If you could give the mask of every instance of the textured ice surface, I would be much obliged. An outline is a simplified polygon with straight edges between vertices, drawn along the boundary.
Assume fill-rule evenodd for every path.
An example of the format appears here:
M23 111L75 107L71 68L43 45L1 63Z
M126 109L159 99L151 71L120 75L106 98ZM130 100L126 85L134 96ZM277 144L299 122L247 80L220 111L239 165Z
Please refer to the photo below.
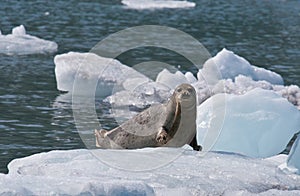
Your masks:
M71 52L55 56L54 60L55 64L55 72L57 83L57 89L61 91L66 91L71 92L78 95L91 95L92 92L99 96L107 96L113 93L125 88L123 84L130 83L130 81L138 79L140 84L151 80L133 69L122 64L117 60L114 59L101 57L93 53L84 53Z
M222 77L222 79L230 79L234 80L236 76L241 75L243 75L251 78L256 81L260 80L264 80L269 82L273 84L283 84L283 80L281 76L278 74L269 70L255 66L252 65L245 59L224 48L222 51L220 51L217 55L210 59L203 65L203 69L199 71L198 75L198 79L201 78L201 74L202 74L208 77L214 77L209 75L211 75L217 74L215 70L212 70L213 66L210 66L212 62L217 66Z
M227 79L222 79L213 84L202 79L202 73L207 78L213 78L214 71L209 67L211 63L206 63L203 69L199 70L198 80L189 72L184 74L180 72L172 73L166 69L161 71L154 82L142 74L116 60L101 57L91 53L71 53L55 56L57 85L59 90L73 92L75 87L76 93L93 98L91 92L104 97L106 102L111 103L111 116L120 122L133 116L137 112L150 105L166 101L176 86L182 83L191 83L196 89L198 100L198 139L201 144L207 129L217 113L211 113L211 107L215 107L214 111L220 111L219 128L222 128L222 115L225 115L225 123L219 141L230 141L224 145L220 142L218 144L224 146L216 149L243 153L255 157L265 157L280 153L285 147L292 135L299 130L299 113L296 108L289 104L286 100L300 108L300 88L294 85L288 86L281 85L282 79L278 74L252 66L244 59L229 51L224 49L209 61L215 60L220 68L222 74L227 76ZM228 93L226 105L224 100L219 98L225 95L220 93ZM206 103L202 102L217 94L217 95ZM282 100L277 94L287 99ZM75 80L78 85L73 85ZM56 103L56 107L62 104ZM264 92L257 89L264 89Z
M188 72L184 74L178 71L176 73L172 73L166 69L164 69L158 74L155 82L153 81L142 82L136 79L131 79L127 82L123 83L123 86L125 86L125 90L117 92L110 96L105 99L105 101L111 103L113 108L122 108L130 106L141 108L154 104L161 103L167 100L172 94L174 89L179 85L183 83L189 83L198 81L192 74L193 73ZM123 112L125 115L129 113L127 111ZM117 112L122 116L122 111Z
M188 83L188 81L184 74L179 71L178 71L175 73L174 74L170 72L166 69L162 70L157 76L156 81L158 83L164 84L170 88L170 89L174 89L179 85L183 83Z
M279 163L270 159L266 160L262 159L254 159L234 154L216 153L208 153L203 157L201 153L195 151L178 149L148 149L138 150L144 153L145 157L149 156L146 152L154 152L158 154L164 151L168 154L160 154L162 158L166 155L177 151L183 153L174 161L169 163L162 167L147 171L137 172L115 169L103 163L88 150L53 151L46 153L36 154L25 158L13 160L9 165L9 174L5 175L0 175L0 194L29 195L77 195L81 194L86 195L224 195L231 195L235 194L249 195L254 194L269 195L276 194L295 195L300 194L300 176L293 174L286 174L280 171L277 167ZM138 164L133 160L126 160L133 165ZM124 150L128 153L135 153L136 150ZM122 157L112 157L112 160L117 159L122 160ZM141 164L147 165L148 163L143 160Z
M122 4L126 5L128 8L135 9L154 9L173 8L191 8L196 6L196 3L187 1L185 0L182 1L178 0L122 0Z
M296 140L293 145L288 157L287 164L287 168L288 166L289 170L294 172L300 174L300 137L298 133L298 136Z
M0 31L0 53L2 53L10 55L24 55L28 54L47 53L53 53L57 51L57 45L55 42L44 40L34 36L27 34L26 34L25 26L21 25L12 29L12 34L2 35Z
M257 89L252 90L243 95L225 95L219 94L215 95L197 107L197 140L199 144L202 144L208 130L213 124L213 120L217 119L223 123L219 136L212 150L232 152L238 153L253 157L267 157L275 155L283 151L294 134L298 132L300 128L300 111L285 99L278 95L274 92L257 88ZM222 112L225 113L225 118L220 118Z
M298 107L299 110L300 108L300 89L298 86L294 85L287 86L281 85L275 85L268 82L264 80L256 81L255 82L252 78L242 75L237 75L233 80L231 79L225 79L221 80L215 85L209 88L208 87L207 85L203 84L203 81L200 81L195 84L197 86L202 90L201 95L199 92L198 95L198 99L201 97L207 97L207 98L215 94L222 93L241 95L242 95L251 90L256 88L260 88L265 90L269 90L275 92L285 98L294 105Z
M286 98L300 109L300 89L297 85L285 86L281 85L282 81L281 76L271 71L253 66L243 58L238 56L230 51L224 49L205 64L204 68L199 70L197 75L198 80L189 72L184 74L179 71L172 73L169 70L165 69L158 74L155 81L153 81L144 75L114 59L104 58L91 53L78 53L72 52L56 56L54 61L56 66L55 70L58 90L65 91L76 91L77 94L89 96L91 92L99 96L105 97L111 95L107 100L113 103L122 95L122 100L117 103L129 106L136 105L147 105L164 101L176 86L182 83L190 83L195 87L198 97L198 104L200 104L208 98L215 94L222 93L236 94L238 95L243 94L255 88L260 88L274 91ZM205 79L214 78L218 78L213 74L216 74L211 65L212 60L216 62L220 68L222 75L227 77L211 83L203 79L202 74L205 74ZM170 88L169 93L165 92L165 87ZM73 90L75 77L77 78L75 88Z

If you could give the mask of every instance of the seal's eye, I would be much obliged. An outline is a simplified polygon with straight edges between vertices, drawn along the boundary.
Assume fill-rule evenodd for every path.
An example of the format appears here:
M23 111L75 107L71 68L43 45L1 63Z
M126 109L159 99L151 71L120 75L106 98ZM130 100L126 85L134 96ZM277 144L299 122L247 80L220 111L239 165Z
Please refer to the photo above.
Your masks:
M178 88L176 91L180 93L182 90L181 88Z
M192 93L193 91L193 89L191 88L189 88L187 89L189 93Z

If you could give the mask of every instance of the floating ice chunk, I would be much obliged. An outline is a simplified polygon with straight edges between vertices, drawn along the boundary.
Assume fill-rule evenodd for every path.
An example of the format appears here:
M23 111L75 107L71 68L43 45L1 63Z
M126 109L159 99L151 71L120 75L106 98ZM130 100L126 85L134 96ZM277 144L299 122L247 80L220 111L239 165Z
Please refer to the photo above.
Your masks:
M18 55L34 54L41 53L53 53L57 51L57 44L54 42L41 39L37 37L26 34L25 26L21 25L12 29L12 34L4 35L3 36L0 32L0 53L11 55L13 54Z
M137 79L143 83L151 80L147 78L147 77L131 68L124 65L117 60L114 59L101 57L93 53L82 53L70 52L68 53L55 56L54 60L55 64L55 71L57 83L57 89L61 91L66 91L81 95L86 95L88 96L94 93L98 96L105 96L109 95L113 92L117 92L127 87L127 88L133 83L128 81ZM123 84L127 85L124 88Z
M24 26L22 25L19 26L12 29L12 35L18 36L22 36L26 35L26 31Z
M287 164L288 169L296 173L300 174L300 137L298 133L298 136L293 145L288 157ZM300 131L300 128L299 129Z
M128 8L135 9L154 9L173 8L191 8L196 6L196 3L187 1L185 0L181 1L177 0L122 0L122 4L126 5Z
M213 61L215 65L217 65L218 69L217 71L220 71L221 75L223 79L230 79L234 80L235 77L239 75L243 75L251 78L256 81L260 80L264 80L269 82L272 84L283 84L283 80L281 76L278 74L269 70L268 70L251 65L246 59L235 54L231 51L225 49L225 48L221 51L214 57L209 60L204 64L202 69L198 75L204 75L207 77L217 77L212 75L217 74L216 70L213 69L216 69L212 66L211 61Z
M162 71L157 75L156 82L159 83L163 84L167 86L171 89L174 89L179 85L183 83L189 83L187 79L183 73L179 71L178 70L175 74L171 73L166 69L165 69Z
M206 99L215 94L222 93L242 95L248 92L253 89L257 88L261 88L261 89L273 91L285 98L294 105L300 110L300 88L295 85L286 86L280 85L275 85L268 82L264 80L256 81L249 77L243 75L239 75L233 79L227 79L219 80L216 84L211 86L207 85L204 80L200 80L192 85L194 85L198 94L198 99L203 100L201 102L205 101L205 97Z
M193 83L197 82L197 80L194 75L190 72L186 72L185 75L186 78L188 83L192 84Z
M113 150L96 150L97 152L110 155L106 157L116 161L111 164L122 164L120 160L124 160L129 163L131 167L138 165L144 166L147 170L147 164L155 164L155 160L146 162L144 158L151 160L155 159L159 161L167 157L172 153L179 153L179 155L175 160L171 159L163 169L148 170L141 172L132 172L124 170L115 169L104 163L101 157L97 157L88 150L53 151L34 155L20 159L13 160L9 165L9 175L0 174L0 195L4 194L23 195L163 195L172 193L182 195L219 195L235 193L244 190L245 195L249 193L257 194L271 191L272 194L284 193L286 194L293 193L300 194L299 185L300 176L293 174L286 174L277 170L277 162L260 159L255 159L228 153L208 153L203 157L199 152L177 148L146 148L137 150L121 150L119 154L128 154L131 158L123 157ZM141 156L139 162L133 158L136 155Z
M240 153L252 157L267 157L275 155L283 151L294 134L299 131L300 123L300 111L286 100L278 95L274 92L257 88L248 92L243 95L226 95L225 104L224 104L224 97L220 94L215 95L197 107L198 114L197 119L197 142L201 145L206 137L207 129L212 126L211 121L223 112L226 111L224 120L222 128L216 142L211 150Z

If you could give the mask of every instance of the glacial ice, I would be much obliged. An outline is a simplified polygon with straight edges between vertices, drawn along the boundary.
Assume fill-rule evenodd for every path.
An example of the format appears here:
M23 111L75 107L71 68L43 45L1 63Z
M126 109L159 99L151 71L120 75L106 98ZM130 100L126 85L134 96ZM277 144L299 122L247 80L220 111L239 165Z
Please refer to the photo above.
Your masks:
M93 53L84 53L70 52L66 54L56 55L54 59L55 65L55 72L57 84L57 89L61 91L71 92L78 95L91 95L91 93L95 93L98 96L105 97L113 93L125 88L123 84L130 83L131 80L139 79L139 82L142 83L150 81L150 79L138 72L133 69L126 66L122 64L117 60L114 59L101 57Z
M265 195L279 194L290 195L300 195L300 176L293 174L287 174L280 171L277 167L281 162L274 161L271 159L255 159L235 154L225 153L216 153L210 152L203 156L198 152L187 149L183 151L179 148L150 148L138 150L148 157L147 152L154 152L160 154L162 158L170 153L179 152L180 156L176 160L170 161L164 166L152 170L136 172L129 170L115 169L108 164L102 162L101 157L96 157L91 150L85 150L53 151L45 153L36 154L28 157L13 160L9 165L9 173L5 175L0 173L0 195L110 195L238 195L250 195L254 194ZM137 150L123 150L129 153L136 153ZM136 160L126 160L134 165ZM151 162L142 161L142 164L146 165ZM98 151L110 151L112 150L99 150ZM112 157L112 159L118 159L118 157ZM165 154L161 154L164 150Z
M188 83L188 81L184 74L182 72L178 71L174 74L170 72L166 69L162 70L157 76L156 81L158 83L164 84L170 88L170 89L174 89L179 85L183 83Z
M197 75L197 80L190 71L184 74L179 71L172 73L166 69L162 70L157 76L155 82L144 75L114 59L104 58L92 53L80 53L70 52L66 54L57 55L54 60L56 66L55 70L58 90L71 92L74 91L78 94L91 96L88 93L95 92L96 96L106 97L111 94L114 98L110 97L105 100L114 102L118 93L122 91L122 95L123 102L119 103L127 106L134 105L132 100L136 100L135 105L147 105L155 103L159 103L166 100L166 98L178 84L185 83L190 83L195 87L198 95L198 104L200 104L208 98L215 94L221 93L238 94L243 94L255 88L260 88L273 91L286 98L292 103L300 109L300 89L297 85L285 86L281 85L283 82L282 77L276 73L265 69L252 66L249 62L230 51L223 49L214 57L208 60L202 69L200 69ZM218 78L210 64L213 60L218 67L219 67L224 78L219 78L219 81L210 82L205 80L202 74L205 74L205 78ZM170 88L170 92L166 92L166 87ZM75 76L78 81L74 84ZM146 93L140 90L145 90L150 93Z
M80 95L87 95L87 90L96 90L96 94L105 97L104 101L110 103L112 107L111 111L113 118L122 120L130 118L139 110L149 105L164 102L170 95L177 84L185 82L191 84L195 87L198 97L197 137L198 143L203 145L209 140L211 145L213 141L208 139L211 135L207 134L207 130L219 131L210 124L215 121L222 128L219 136L212 150L238 153L253 157L268 157L279 153L283 151L294 133L299 132L299 117L300 101L300 89L297 85L284 86L281 76L268 70L251 65L248 61L230 51L223 49L217 55L206 62L203 68L199 70L196 79L190 71L184 74L180 72L172 73L166 69L161 71L154 81L135 70L122 64L118 61L101 57L91 53L71 53L55 56L57 85L59 90L72 92L75 78L77 77L77 90ZM212 61L218 66L223 77L216 81L211 82L204 80L203 75L207 78L216 78L214 71L210 66ZM131 112L130 108L138 108Z
M212 87L211 88L210 94L209 95L207 89L204 89L208 87L204 85L198 85L198 83L201 84L201 82L196 83L196 84L202 91L206 90L207 94L205 97L209 97L215 94L222 93L233 94L238 95L242 95L253 89L258 88L259 88L272 91L285 98L299 109L300 109L300 88L296 85L285 86L283 85L274 85L264 80L259 81L255 81L251 78L243 75L238 75L238 76L234 78L234 80L230 79L226 79L220 80L217 84ZM203 97L205 93L201 93L203 94L198 94L198 98Z
M286 147L292 136L300 130L300 111L285 99L274 92L257 88L242 95L237 95L229 94L225 95L219 94L213 96L197 107L198 114L197 119L197 140L200 145L202 145L209 129L215 121L214 120L222 121L223 124L212 150L217 151L222 151L238 153L252 157L269 157L281 153ZM219 117L221 112L225 113L224 119Z
M4 35L0 34L0 53L6 54L9 55L25 55L30 54L49 53L53 53L57 51L57 45L55 42L44 40L34 36L27 34L24 25L19 26L12 29L12 34Z
M215 70L211 70L215 67L209 65L212 60L216 66L217 65L219 71L223 79L230 79L234 80L238 75L243 75L251 78L255 81L266 81L272 84L278 84L282 85L283 81L282 77L278 74L269 70L252 65L245 59L224 48L212 58L207 61L203 66L202 70L199 71L198 75L198 79L201 78L201 74L206 76L210 75L211 78L213 74L217 74Z
M273 91L285 98L294 105L300 109L300 89L297 85L284 86L282 77L278 74L269 70L252 65L245 59L224 48L212 58L205 62L202 69L201 68L197 74L198 81L194 84L197 88L199 104L206 100L210 96L220 93L224 93L240 95L244 94L249 91L255 88L259 88ZM214 82L212 86L208 81L204 81L203 75L207 78L218 78L219 73L222 77L218 82ZM219 70L215 70L215 66L216 64Z
M73 93L82 96L90 96L94 93L99 96L106 97L106 101L120 109L122 105L127 107L131 105L138 107L165 101L172 91L173 87L182 82L191 83L196 89L198 95L197 140L207 150L206 141L215 142L209 153L193 151L188 148L147 148L135 150L125 150L119 151L106 149L55 151L37 154L27 157L13 160L8 166L9 174L0 174L0 195L300 195L300 176L293 173L299 173L300 164L299 159L299 136L294 144L289 155L281 155L273 156L284 150L287 144L294 134L299 131L300 119L300 90L297 85L283 86L282 78L277 73L253 66L244 59L224 49L214 57L198 72L197 79L189 72L184 74L180 72L172 73L167 70L160 72L155 81L116 60L104 58L91 53L69 53L55 56L57 88L62 91L69 91L69 94L64 94L58 97L58 102L70 99ZM202 76L217 78L209 65L213 61L218 65L223 76L217 83L208 82L204 80ZM216 131L212 122L222 125L216 141L211 136L208 130ZM118 111L114 115L130 115L127 111L123 113ZM55 107L60 107L60 103L54 103Z
M128 8L133 9L154 9L173 8L191 8L196 6L196 3L187 1L185 0L181 1L177 0L122 0L122 4L126 5Z

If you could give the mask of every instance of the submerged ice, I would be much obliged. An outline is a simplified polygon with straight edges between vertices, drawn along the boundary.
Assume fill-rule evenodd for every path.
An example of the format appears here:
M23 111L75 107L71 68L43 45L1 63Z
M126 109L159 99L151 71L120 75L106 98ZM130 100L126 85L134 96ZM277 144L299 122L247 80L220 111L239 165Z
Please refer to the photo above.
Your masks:
M21 25L12 29L12 34L2 35L0 30L0 53L11 55L25 55L29 54L48 53L53 53L57 51L57 45L55 42L44 40L40 38L27 34L24 26L22 25Z

